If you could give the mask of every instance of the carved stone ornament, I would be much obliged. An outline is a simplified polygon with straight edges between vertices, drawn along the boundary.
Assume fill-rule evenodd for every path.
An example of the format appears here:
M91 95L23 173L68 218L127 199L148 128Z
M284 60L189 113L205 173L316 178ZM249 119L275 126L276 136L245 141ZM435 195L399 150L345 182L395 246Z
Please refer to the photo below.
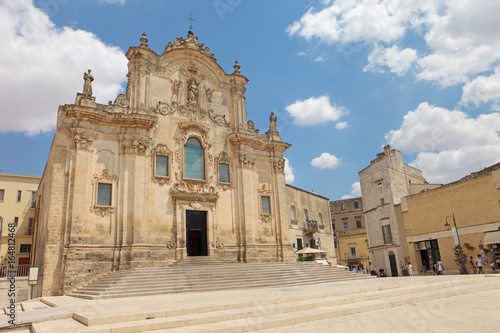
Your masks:
M217 249L221 249L224 248L224 244L222 240L218 239L217 239L216 243L216 247Z
M249 168L253 168L255 165L255 159L247 156L246 152L245 154L240 155L240 159L239 159L242 166L243 167Z
M169 41L167 45L164 50L163 55L173 50L180 49L189 49L198 50L202 54L206 56L212 60L212 61L216 62L216 58L215 58L214 54L210 54L210 50L208 47L204 47L203 43L201 44L197 42L198 37L195 37L193 32L189 31L187 38L186 40L182 37L175 39L173 43Z
M255 125L253 121L252 120L248 120L247 123L248 130L253 133L259 133L259 130L255 128Z
M167 248L170 249L176 249L177 245L175 240L172 236L167 242Z
M97 213L98 213L103 217L107 215L107 213L115 213L116 211L115 207L97 206L93 205L92 207L91 205L91 211Z
M90 146L94 140L93 137L85 132L82 133L74 135L74 140L76 144L76 148L79 149L89 149Z
M274 164L274 169L275 167L276 172L280 173L284 173L285 165L285 160L283 159L277 159Z
M268 223L272 221L272 216L268 214L260 214L260 220L264 223Z
M202 204L200 202L196 201L191 201L190 203L190 207L196 210L200 210L202 208Z
M215 188L211 186L204 181L190 180L186 179L186 180L176 183L171 187L170 192L174 192L194 194L204 194L217 195Z
M138 154L145 154L150 144L148 142L141 140L135 140L131 141L126 141L122 143L123 148L125 153Z
M188 103L198 103L198 99L199 93L198 89L199 83L194 79L189 79L187 83L187 99Z
M116 98L113 104L121 107L126 108L129 106L129 102L125 94L119 94Z
M185 245L185 241L183 240L179 240L178 244L180 245L178 246L184 247Z

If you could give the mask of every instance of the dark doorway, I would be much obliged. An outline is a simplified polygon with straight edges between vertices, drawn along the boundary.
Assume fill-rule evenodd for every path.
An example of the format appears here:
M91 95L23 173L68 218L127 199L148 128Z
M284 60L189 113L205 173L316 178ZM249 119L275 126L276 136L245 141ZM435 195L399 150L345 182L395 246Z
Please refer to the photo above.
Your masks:
M395 254L391 252L389 255L389 258L391 270L391 276L396 277L398 276L398 272L397 267L396 258Z
M192 211L188 210L186 213L186 238L187 256L208 256L207 245L207 234L206 211Z

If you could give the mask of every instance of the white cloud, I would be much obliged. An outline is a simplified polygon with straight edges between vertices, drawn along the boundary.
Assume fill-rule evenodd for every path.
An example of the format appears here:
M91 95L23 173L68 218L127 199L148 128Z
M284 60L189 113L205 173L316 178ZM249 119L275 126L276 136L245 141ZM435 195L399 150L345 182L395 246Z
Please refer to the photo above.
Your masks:
M321 56L319 56L315 58L314 61L319 62L323 62L326 60Z
M407 48L401 50L396 44L389 48L386 48L376 45L368 57L368 65L363 69L366 71L384 72L386 67L388 68L390 72L394 73L399 76L403 75L417 59L417 53L415 49Z
M346 122L340 122L336 124L335 127L336 129L341 130L346 128L349 127L348 123Z
M321 169L333 169L340 165L341 164L341 160L335 156L325 152L318 157L314 158L311 162L311 166L320 168Z
M340 198L343 199L347 199L357 197L361 197L361 195L360 182L356 182L352 184L352 189L350 194L344 195Z
M330 44L335 43L342 45L354 43L357 48L362 47L373 48L369 56L369 63L365 70L380 71L386 67L397 75L402 75L411 68L415 68L417 79L436 82L442 86L450 86L468 82L475 76L494 69L500 58L500 40L497 33L500 29L500 21L497 16L500 11L500 0L482 0L480 7L475 0L409 0L405 1L391 0L338 0L333 2L323 3L323 9L311 8L298 20L289 25L286 31L291 36L298 36L308 40L316 39ZM413 38L420 36L425 46L418 58L415 51L402 46L410 32Z
M31 0L4 0L0 5L0 76L0 100L2 101L0 131L20 131L32 135L45 131L50 131L55 127L58 105L73 102L77 92L81 92L83 87L83 73L91 67L95 80L93 86L93 90L98 102L103 103L114 99L121 89L121 83L126 81L127 60L120 48L107 46L92 33L80 30L74 30L68 27L56 28L45 13L34 6Z
M294 181L295 180L294 169L290 164L288 159L287 158L283 158L285 159L285 169L284 167L285 175L285 182L288 184L292 184Z
M410 111L405 115L400 129L389 132L390 139L390 143L405 153L429 151L438 151L456 149L467 146L476 146L483 145L500 144L500 139L497 132L500 131L500 113L482 114L475 118L470 118L463 112L455 110L450 110L425 103L421 103L415 111Z
M306 52L298 52L297 54L298 56L302 56L306 55Z
M479 76L474 79L463 86L463 92L461 102L466 105L471 104L479 105L483 103L491 102L492 101L496 102L500 102L500 67L497 67L494 74L487 76Z
M313 97L306 100L296 102L286 107L286 109L293 119L293 123L300 126L316 125L316 124L329 121L335 121L348 112L344 107L339 107L331 103L328 96L323 95L317 98Z
M474 118L468 117L464 112L442 108L423 103L415 110L407 113L400 128L389 132L391 145L405 153L418 153L412 164L424 172L424 176L428 181L442 183L453 181L479 169L479 162L484 167L500 162L500 113L482 114Z

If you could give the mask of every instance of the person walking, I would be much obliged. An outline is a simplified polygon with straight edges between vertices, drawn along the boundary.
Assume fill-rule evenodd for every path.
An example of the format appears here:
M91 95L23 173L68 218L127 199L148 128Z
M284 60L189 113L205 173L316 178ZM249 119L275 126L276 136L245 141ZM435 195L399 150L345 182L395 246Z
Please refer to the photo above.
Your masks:
M478 254L476 260L477 267L478 271L478 274L484 273L482 266L482 263L481 254Z
M409 276L413 276L413 274L412 265L410 261L408 264L408 272Z
M437 266L437 271L438 271L437 275L442 275L443 273L444 268L440 259L437 264L438 268Z
M473 272L473 274L476 274L477 272L476 267L474 263L474 260L472 256L470 256L470 262L471 268Z

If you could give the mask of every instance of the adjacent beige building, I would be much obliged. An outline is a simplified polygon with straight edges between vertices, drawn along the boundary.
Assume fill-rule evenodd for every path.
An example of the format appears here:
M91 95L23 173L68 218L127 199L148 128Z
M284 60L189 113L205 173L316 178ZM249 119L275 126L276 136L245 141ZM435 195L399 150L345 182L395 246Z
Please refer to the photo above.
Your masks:
M74 104L59 106L55 137L37 196L40 211L37 216L36 241L33 257L43 279L35 291L35 295L62 295L112 271L136 267L161 266L192 256L211 256L240 262L295 261L290 236L290 204L287 199L290 189L285 186L283 153L291 145L282 141L276 128L276 117L271 113L268 131L261 133L247 117L245 94L248 79L243 75L237 62L229 75L220 67L213 53L190 31L186 38L178 38L168 44L160 55L148 47L146 36L142 36L139 46L130 48L126 54L129 61L127 90L107 105L97 104L92 92L93 73L85 72L83 93L79 93ZM311 219L319 220L320 212L324 223L329 220L327 198L322 207L312 202ZM322 229L320 221L318 234L323 245L332 232L327 224ZM297 194L297 210L304 204Z
M368 247L373 268L377 270L384 269L386 274L390 276L397 276L402 274L402 269L408 260L408 249L406 245L406 238L401 209L401 199L410 194L412 186L420 186L426 182L421 171L404 163L400 152L387 145L382 153L377 154L377 158L371 161L369 166L359 172L359 176L368 238Z
M432 271L432 265L441 259L446 273L458 273L461 267L455 261L455 242L452 231L445 228L446 221L452 228L456 222L459 237L463 252L467 257L465 265L468 272L472 272L470 261L471 255L474 261L479 253L490 262L482 267L489 272L492 260L500 270L500 163L451 183L403 198L401 206L405 226L410 259L414 267L420 271Z
M286 185L287 203L289 206L290 218L289 223L290 239L295 250L299 250L306 246L326 251L326 255L333 265L336 265L336 257L333 239L332 227L330 223L329 202L327 198L313 192L307 191L301 189L290 185Z
M41 177L37 176L20 175L0 173L0 221L2 230L1 234L0 261L0 265L7 265L9 239L12 239L12 235L9 231L9 226L14 226L15 230L14 238L15 244L15 265L26 265L17 272L21 275L26 275L30 261L30 255L32 247L32 242L35 212L36 194Z
M348 266L352 269L365 270L369 270L371 264L368 249L368 244L366 226L364 218L363 203L362 197L353 198L334 201L330 201L331 222L335 238L335 245L338 264Z

